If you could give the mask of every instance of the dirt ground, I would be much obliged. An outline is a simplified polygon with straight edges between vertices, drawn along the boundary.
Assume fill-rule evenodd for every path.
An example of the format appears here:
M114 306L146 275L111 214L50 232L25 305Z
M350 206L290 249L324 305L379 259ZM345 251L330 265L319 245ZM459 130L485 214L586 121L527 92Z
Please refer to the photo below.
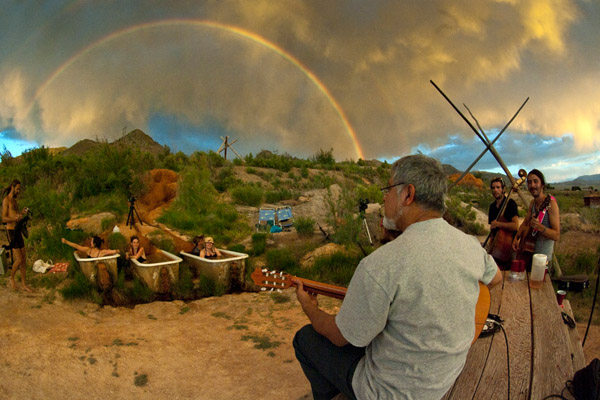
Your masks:
M292 342L295 332L308 322L291 290L275 298L265 293L242 293L202 299L186 303L179 301L144 304L134 308L99 306L83 301L62 301L60 294L53 295L41 287L30 293L10 289L6 277L0 277L0 391L0 399L79 399L83 398L152 399L310 399L310 387L294 355ZM143 198L138 202L144 221L153 220L160 212L160 207L172 200L174 191L172 176L153 175L159 188L151 191L155 198ZM293 204L295 216L309 216L324 226L327 207L325 189L306 192L303 198ZM559 246L598 246L598 235L581 234L564 234ZM592 326L584 350L587 363L600 355L600 327ZM321 304L329 312L336 313L340 301L319 296ZM257 221L257 208L239 206L238 211L247 216L249 221ZM281 246L288 240L298 240L294 235L281 234ZM583 339L587 321L579 321L578 329ZM369 222L377 224L375 212ZM377 228L372 226L373 233L377 237Z
M278 303L267 293L243 293L203 299L191 302L156 302L129 308L100 307L83 301L67 302L57 298L49 305L46 289L38 289L32 294L13 290L4 285L0 290L0 338L2 345L0 360L0 399L79 399L83 398L156 399L309 399L310 388L295 358L292 343L295 332L308 321L290 289L281 296L290 300ZM600 355L600 327L593 326L584 349L587 362ZM340 303L337 299L321 298L321 303L328 312L336 313ZM581 338L586 330L585 322L578 325Z
M48 305L46 289L38 289L32 294L13 290L5 286L0 288L0 338L2 345L0 360L0 399L79 399L83 398L190 399L300 399L310 392L309 384L295 358L292 343L295 332L308 322L290 289L283 294L291 300L277 304L267 293L246 293L203 299L191 302L156 302L137 306L133 309L101 307L85 302L64 302L59 299ZM335 312L340 301L326 298L320 302L331 312Z

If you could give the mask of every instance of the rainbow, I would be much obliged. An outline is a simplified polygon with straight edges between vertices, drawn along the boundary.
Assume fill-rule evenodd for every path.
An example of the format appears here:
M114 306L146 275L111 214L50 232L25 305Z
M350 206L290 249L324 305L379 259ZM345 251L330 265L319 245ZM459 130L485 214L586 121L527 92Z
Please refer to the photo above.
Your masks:
M364 159L364 154L355 132L349 122L347 117L339 104L319 78L296 58L275 44L257 34L238 27L208 20L184 19L168 19L157 21L149 22L128 27L111 33L101 38L90 44L75 54L56 69L39 87L36 91L32 102L27 109L27 116L35 103L41 95L52 83L60 75L79 59L87 54L97 47L119 38L142 30L159 27L180 26L200 26L224 30L240 36L259 44L276 53L294 65L322 92L336 112L343 124L353 144L356 154L358 158Z

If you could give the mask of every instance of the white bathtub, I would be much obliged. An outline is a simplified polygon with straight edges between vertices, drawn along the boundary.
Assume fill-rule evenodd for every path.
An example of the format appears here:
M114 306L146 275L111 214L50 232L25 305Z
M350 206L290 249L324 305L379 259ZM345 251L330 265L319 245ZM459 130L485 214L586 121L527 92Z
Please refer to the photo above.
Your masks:
M153 263L145 262L141 263L136 259L130 259L134 267L134 272L152 291L159 293L164 293L169 291L173 284L177 283L179 279L179 263L183 261L181 258L164 250L159 250L156 251L161 253L169 260ZM161 281L161 274L163 275L163 279Z
M243 290L247 289L247 283L245 279L246 264L244 259L248 258L248 254L236 252L229 250L217 249L222 253L222 258L212 259L203 258L183 251L179 253L190 267L195 269L198 275L204 275L218 283L222 284L225 288L225 292L229 293L234 285Z
M77 250L75 251L74 256L84 274L89 280L95 284L96 282L97 267L98 263L103 263L106 265L107 269L111 276L113 284L117 281L118 276L117 263L117 258L121 255L117 254L108 256L93 258L89 258L86 256L81 257Z

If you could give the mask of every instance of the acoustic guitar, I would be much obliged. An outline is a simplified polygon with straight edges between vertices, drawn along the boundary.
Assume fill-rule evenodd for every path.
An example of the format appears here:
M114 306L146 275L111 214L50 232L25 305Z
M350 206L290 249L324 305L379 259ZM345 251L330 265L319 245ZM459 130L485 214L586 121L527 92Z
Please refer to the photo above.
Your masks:
M293 276L284 272L275 271L271 271L265 268L263 269L257 267L252 273L251 277L255 285L261 288L261 291L278 290L288 289L296 284L291 280L296 279L302 282L305 290L312 293L319 294L338 299L343 299L348 288L323 283ZM479 281L479 297L476 305L475 316L475 334L472 343L478 338L486 322L489 313L491 298L489 290L487 286Z
M519 249L517 258L522 258L522 253L533 253L535 250L535 245L537 238L537 230L534 231L531 227L531 219L527 226L526 230L522 236L519 245ZM531 217L532 218L538 219L540 214L549 206L552 195L548 194L542 204L537 214Z

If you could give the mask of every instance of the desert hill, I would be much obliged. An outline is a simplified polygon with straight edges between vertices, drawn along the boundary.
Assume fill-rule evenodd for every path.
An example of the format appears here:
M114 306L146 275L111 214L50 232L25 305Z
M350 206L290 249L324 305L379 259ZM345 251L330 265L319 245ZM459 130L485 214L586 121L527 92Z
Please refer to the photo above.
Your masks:
M142 152L147 152L152 154L155 156L165 151L165 147L152 139L149 135L138 129L135 129L124 136L108 144L117 148L129 148L133 150L139 150ZM81 155L98 147L102 142L89 139L83 139L73 145L60 153L63 155Z

